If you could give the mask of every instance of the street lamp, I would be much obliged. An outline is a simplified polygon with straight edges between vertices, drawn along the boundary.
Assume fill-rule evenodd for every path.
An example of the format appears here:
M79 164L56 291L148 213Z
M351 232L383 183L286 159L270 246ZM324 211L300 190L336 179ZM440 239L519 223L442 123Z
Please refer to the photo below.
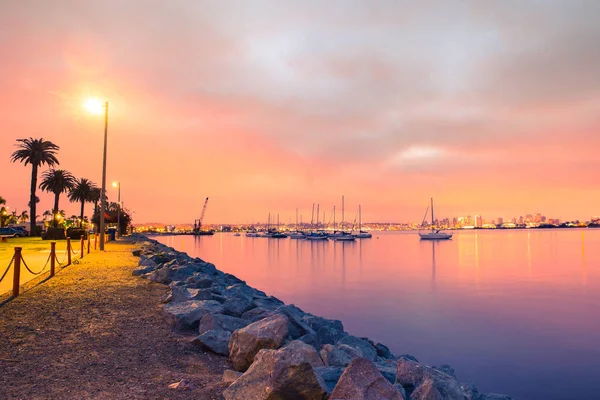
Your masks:
M121 201L120 198L120 181L115 181L117 182L113 182L113 187L119 188L118 189L118 204L117 223L117 238L120 238L121 236L120 216Z
M94 114L100 114L104 108L105 117L104 136L103 162L101 196L100 225L99 223L100 245L100 250L104 252L105 236L105 211L106 183L106 171L107 149L107 137L108 115L108 101L102 102L95 98L91 98L86 101L85 106L88 111Z

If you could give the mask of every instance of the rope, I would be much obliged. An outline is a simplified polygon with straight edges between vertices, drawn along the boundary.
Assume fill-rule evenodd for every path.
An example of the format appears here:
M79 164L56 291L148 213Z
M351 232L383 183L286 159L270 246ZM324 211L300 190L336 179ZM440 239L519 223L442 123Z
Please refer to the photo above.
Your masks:
M42 269L38 272L37 273L32 271L28 266L25 261L23 257L21 255L21 260L23 263L23 264L30 273L34 275L38 275L42 273L48 264L48 263L50 260L50 254L48 258L48 259Z
M62 262L61 263L58 259L58 256L55 255L56 262L60 265L59 266L65 265L63 264L65 263L68 253L68 249L66 249L64 255Z
M14 254L8 266L0 279L0 282L2 282L2 281L5 277L13 263L15 258Z

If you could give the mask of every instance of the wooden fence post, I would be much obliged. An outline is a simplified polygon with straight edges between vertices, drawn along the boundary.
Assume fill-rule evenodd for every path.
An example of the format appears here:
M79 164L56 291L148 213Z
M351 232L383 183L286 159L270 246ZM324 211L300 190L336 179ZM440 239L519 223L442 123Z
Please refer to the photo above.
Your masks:
M84 238L82 235L80 238L80 259L83 259L84 255Z
M21 254L22 248L20 247L15 247L14 250L14 267L13 290L13 297L17 297L19 295L20 277Z
M98 234L96 233L94 233L95 240L94 241L94 250L97 250Z
M90 252L90 235L88 232L87 237L87 254L91 253Z
M55 270L56 250L56 243L57 242L53 241L51 243L50 258L51 256L50 265L50 277L53 277L55 274Z
M68 236L66 240L67 242L67 252L68 258L67 265L71 265L71 244L70 239Z

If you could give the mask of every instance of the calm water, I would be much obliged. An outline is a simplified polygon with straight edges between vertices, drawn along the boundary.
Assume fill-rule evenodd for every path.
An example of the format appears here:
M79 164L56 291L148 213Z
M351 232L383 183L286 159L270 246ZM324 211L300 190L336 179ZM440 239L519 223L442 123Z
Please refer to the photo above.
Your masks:
M507 393L518 399L600 399L600 230L523 230L519 231L462 231L446 242L421 242L414 233L378 233L372 238L350 243L237 237L232 234L217 234L211 237L174 236L157 238L163 243L214 263L220 269L246 280L248 284L313 313L342 320L347 331L387 344L395 354L410 353L426 364L448 363L454 367L460 380L475 383L480 390Z

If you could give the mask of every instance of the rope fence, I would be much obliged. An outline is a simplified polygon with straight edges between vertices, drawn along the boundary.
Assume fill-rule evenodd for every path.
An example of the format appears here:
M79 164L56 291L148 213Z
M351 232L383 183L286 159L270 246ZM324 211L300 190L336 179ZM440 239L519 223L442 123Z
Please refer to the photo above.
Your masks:
M87 244L83 235L80 239L80 250L76 251L73 248L70 237L66 239L66 248L61 262L58 257L56 250L56 241L50 242L50 253L43 266L37 273L29 267L22 255L22 247L14 247L14 255L0 278L0 283L5 279L11 267L14 267L13 282L13 298L19 295L21 281L21 263L29 273L35 276L39 276L50 266L50 273L49 277L54 277L56 270L56 264L63 268L72 264L72 255L79 255L82 260L86 252L87 245L87 254L90 254L91 244L91 240L90 235L87 235ZM96 251L98 235L94 234L94 249Z

